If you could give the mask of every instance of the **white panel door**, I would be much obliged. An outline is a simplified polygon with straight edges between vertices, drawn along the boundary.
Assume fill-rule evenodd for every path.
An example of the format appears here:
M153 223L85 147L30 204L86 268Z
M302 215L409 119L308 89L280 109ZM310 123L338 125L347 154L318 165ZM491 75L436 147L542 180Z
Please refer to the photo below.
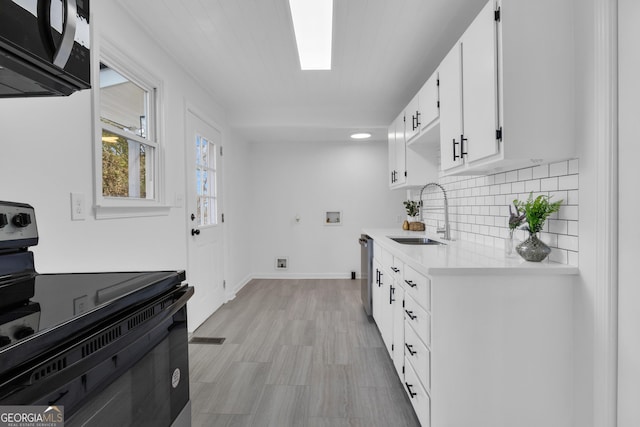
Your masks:
M195 289L195 295L188 304L189 331L193 331L219 307L224 303L223 268L224 253L222 213L222 165L220 153L222 140L220 131L189 109L186 115L187 203L187 223L188 261L187 280Z

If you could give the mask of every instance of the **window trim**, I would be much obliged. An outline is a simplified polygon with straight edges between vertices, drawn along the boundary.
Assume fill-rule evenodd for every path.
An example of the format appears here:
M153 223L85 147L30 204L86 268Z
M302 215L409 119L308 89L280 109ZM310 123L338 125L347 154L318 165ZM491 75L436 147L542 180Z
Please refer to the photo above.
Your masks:
M119 218L168 215L171 206L166 203L165 178L164 95L163 82L144 68L135 60L125 54L111 42L102 38L100 45L99 54L94 56L92 79L93 87L92 93L93 99L94 169L94 206L96 219ZM102 193L102 136L103 124L100 117L100 62L104 63L144 89L153 92L153 100L149 104L149 109L154 111L147 124L150 138L144 139L144 143L155 148L154 169L154 199L135 199L111 197L104 197Z

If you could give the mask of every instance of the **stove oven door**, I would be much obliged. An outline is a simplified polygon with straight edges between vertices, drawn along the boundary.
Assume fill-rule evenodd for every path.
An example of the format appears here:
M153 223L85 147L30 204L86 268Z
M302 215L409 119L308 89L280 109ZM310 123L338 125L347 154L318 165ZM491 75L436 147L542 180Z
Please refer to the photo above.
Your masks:
M47 355L0 386L0 405L64 405L65 426L155 426L190 426L188 343L186 303L193 293L193 288L185 285L104 321L87 333L83 339L69 343Z

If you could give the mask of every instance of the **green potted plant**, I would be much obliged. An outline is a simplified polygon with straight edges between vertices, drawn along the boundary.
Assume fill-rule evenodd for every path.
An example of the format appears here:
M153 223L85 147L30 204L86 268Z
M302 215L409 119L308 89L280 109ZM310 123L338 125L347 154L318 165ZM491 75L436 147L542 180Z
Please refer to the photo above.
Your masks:
M513 203L517 211L523 211L527 223L524 228L529 231L529 237L515 247L518 254L528 261L540 262L548 256L551 250L547 245L538 238L538 234L542 229L547 218L552 214L558 211L563 201L549 202L550 196L540 195L534 199L532 192L525 203L516 199Z
M411 200L403 201L408 218L403 224L403 230L424 231L424 224L415 220L415 217L419 216L420 208L420 203L416 201Z

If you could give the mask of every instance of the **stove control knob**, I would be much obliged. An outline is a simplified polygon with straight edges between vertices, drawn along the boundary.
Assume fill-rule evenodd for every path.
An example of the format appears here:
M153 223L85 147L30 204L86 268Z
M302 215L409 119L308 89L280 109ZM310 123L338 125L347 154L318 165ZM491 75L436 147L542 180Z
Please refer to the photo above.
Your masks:
M0 347L6 346L6 345L10 344L12 340L11 339L10 337L2 335L0 335Z
M25 326L18 329L14 332L14 339L19 340L26 337L34 334L34 329L28 326Z
M8 225L8 222L7 215L3 213L1 214L0 215L0 228L2 228L7 225Z
M22 228L27 227L30 223L31 225L31 217L29 214L25 213L17 213L12 219L12 223L17 227Z

